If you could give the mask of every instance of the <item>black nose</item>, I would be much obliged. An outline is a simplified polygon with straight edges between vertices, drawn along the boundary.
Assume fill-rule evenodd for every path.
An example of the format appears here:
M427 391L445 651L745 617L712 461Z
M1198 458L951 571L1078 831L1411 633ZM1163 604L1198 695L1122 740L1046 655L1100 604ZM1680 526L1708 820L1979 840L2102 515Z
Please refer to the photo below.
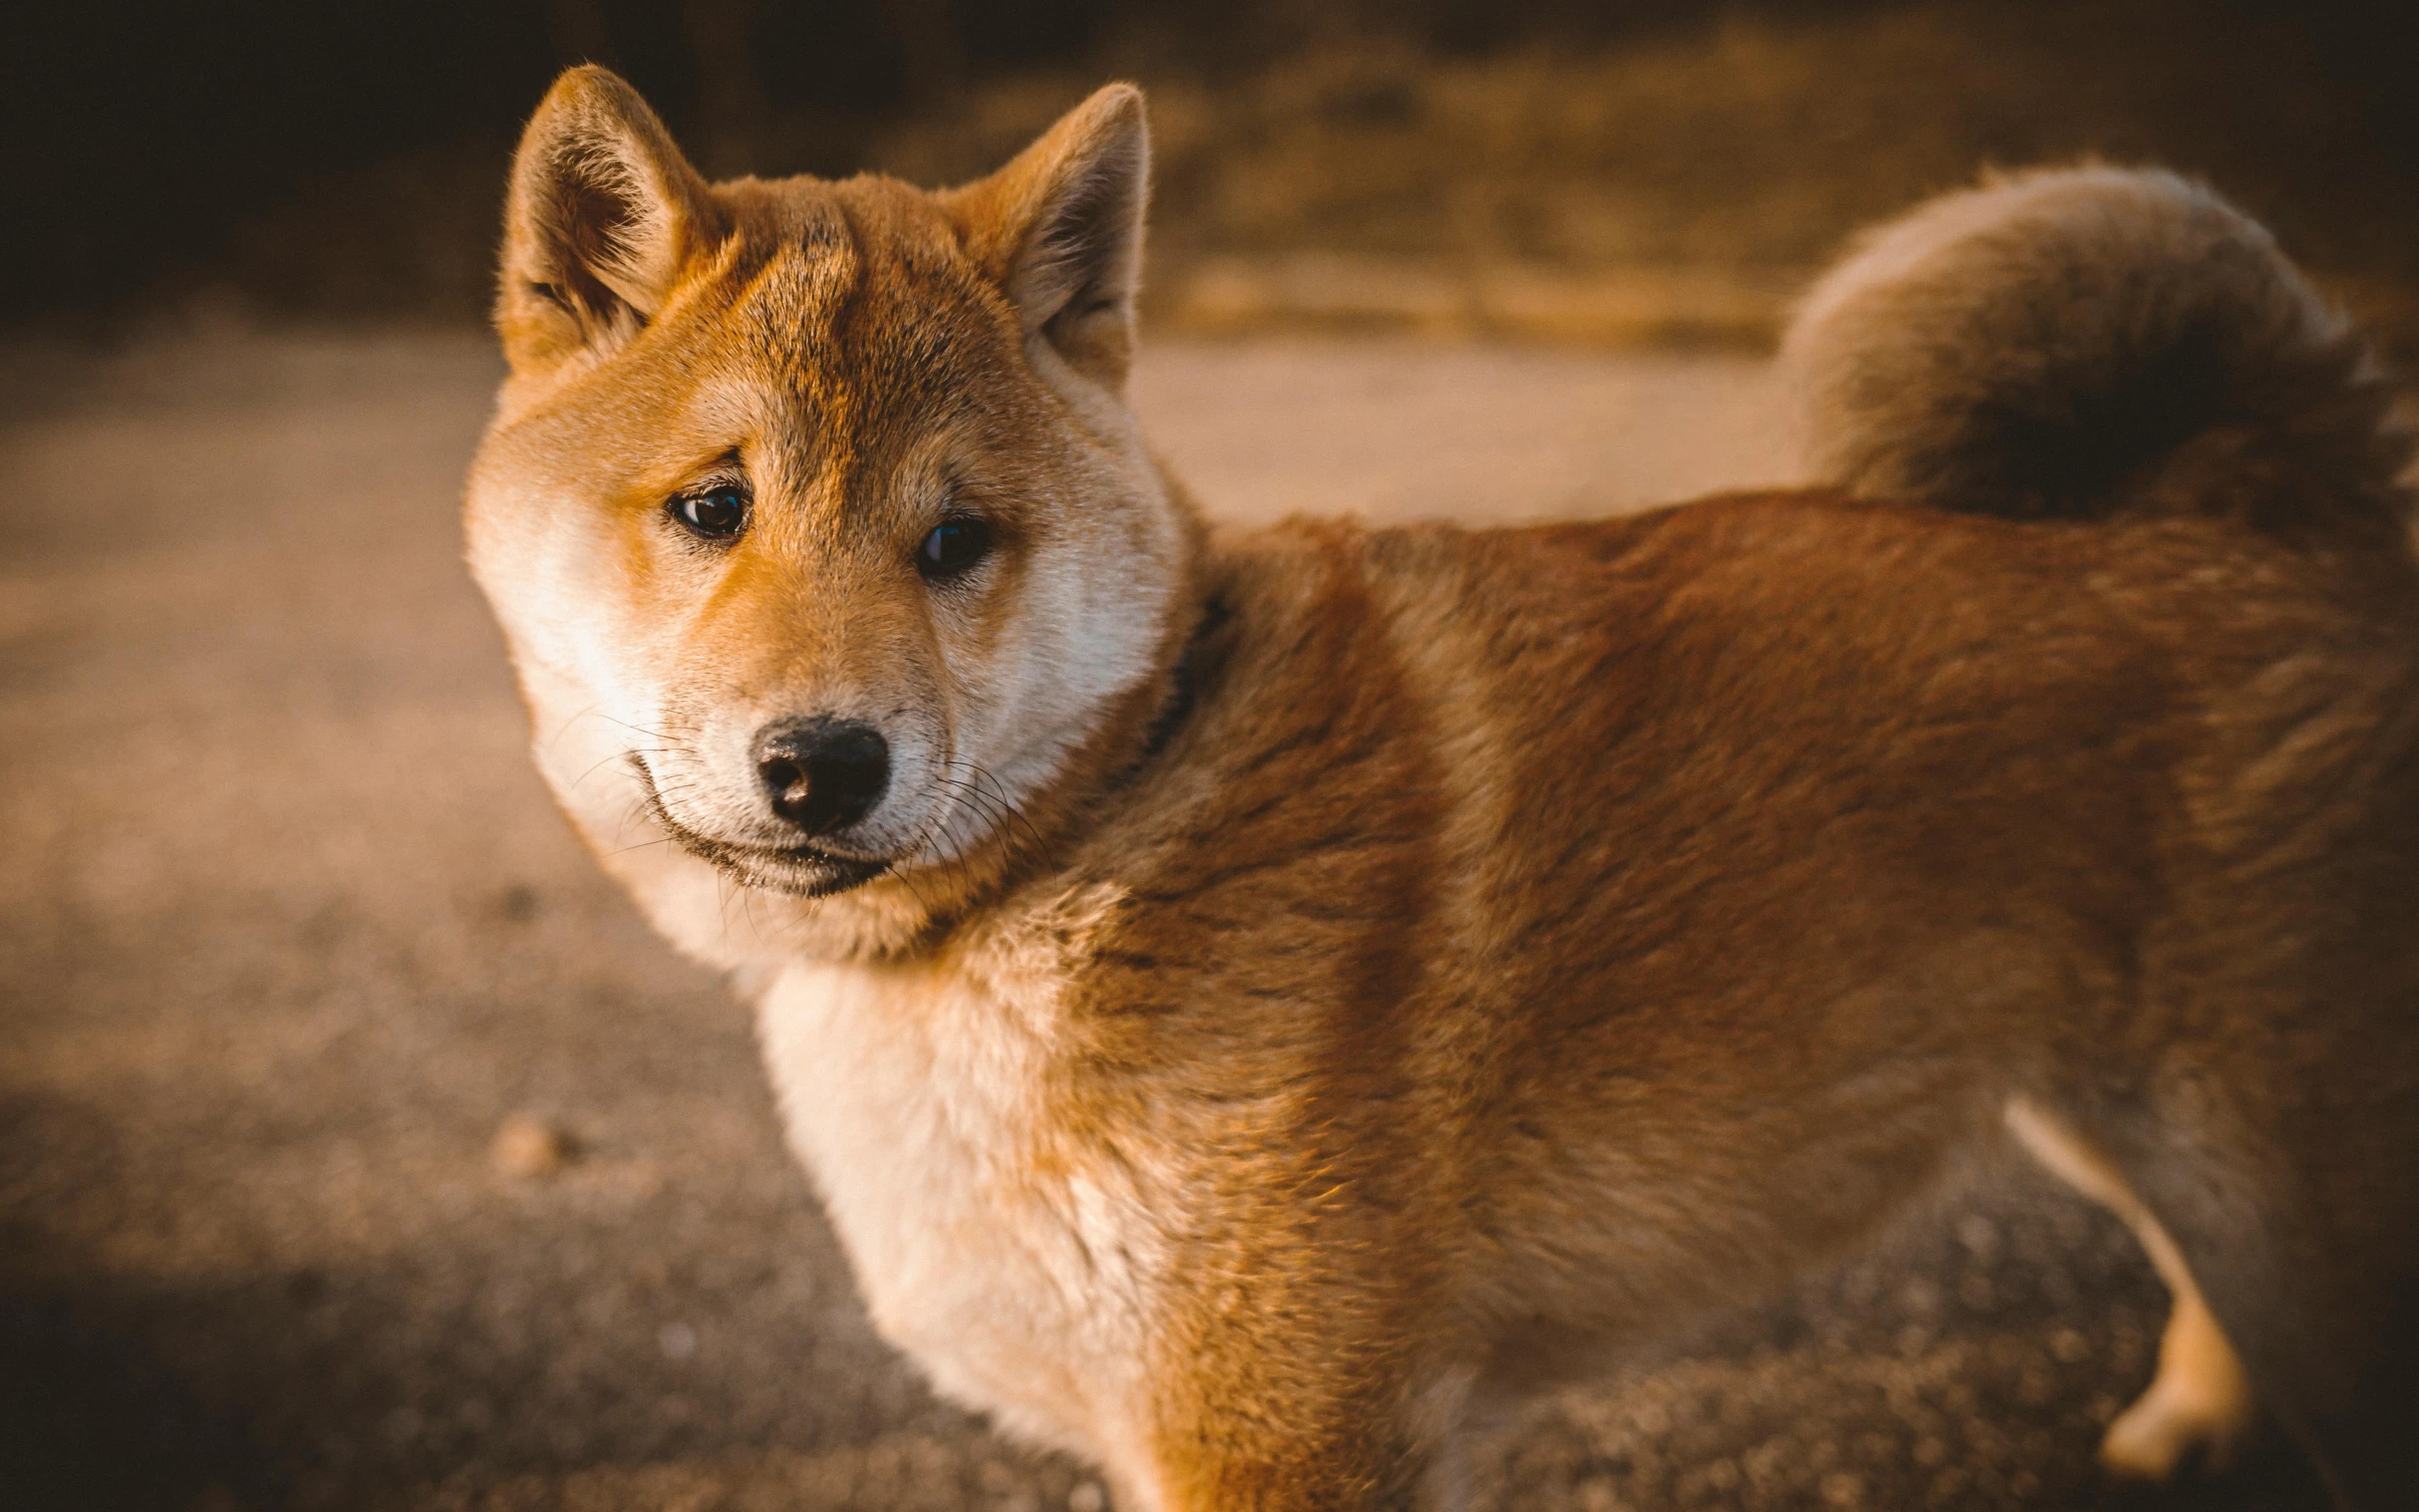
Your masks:
M889 770L887 743L878 729L860 722L819 719L772 725L759 735L756 749L756 768L776 814L810 834L827 834L856 822L879 800L887 785Z

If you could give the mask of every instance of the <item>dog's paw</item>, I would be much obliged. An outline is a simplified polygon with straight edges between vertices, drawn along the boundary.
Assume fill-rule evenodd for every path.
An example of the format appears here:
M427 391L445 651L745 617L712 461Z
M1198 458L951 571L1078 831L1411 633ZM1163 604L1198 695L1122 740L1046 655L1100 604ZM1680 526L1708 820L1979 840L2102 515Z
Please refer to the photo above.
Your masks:
M2100 1461L2111 1473L2136 1480L2167 1481L2191 1461L2204 1470L2221 1469L2234 1460L2252 1434L2256 1415L2248 1380L2233 1353L2196 1300L2179 1307L2164 1343L2158 1374L2147 1391L2109 1426L2100 1449Z
M2155 1482L2169 1481L2190 1461L2205 1469L2220 1469L2232 1460L2241 1445L2242 1424L2216 1417L2191 1405L2165 1400L2155 1391L2146 1394L2112 1423L2105 1434L2098 1455L2104 1468L2123 1478Z

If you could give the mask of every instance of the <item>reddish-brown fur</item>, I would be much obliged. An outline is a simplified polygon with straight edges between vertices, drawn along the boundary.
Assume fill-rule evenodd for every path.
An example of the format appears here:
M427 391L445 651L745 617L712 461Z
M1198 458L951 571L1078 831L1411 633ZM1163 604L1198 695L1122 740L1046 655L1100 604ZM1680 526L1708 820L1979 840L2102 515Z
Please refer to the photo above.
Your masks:
M619 82L590 71L559 84L522 151L499 321L515 371L471 480L472 558L513 639L548 771L576 818L669 932L760 991L784 1112L859 1261L875 1316L955 1393L1104 1463L1128 1509L1449 1505L1459 1424L1689 1313L1747 1299L1870 1233L1961 1150L1994 1144L2011 1099L2051 1111L2158 1215L2263 1393L2321 1456L2346 1502L2393 1506L2415 1483L2395 1456L2419 1415L2419 588L2364 379L2339 366L2300 380L2351 407L2265 451L2260 416L2143 458L2118 497L2051 499L2032 522L1825 490L1733 496L1618 521L1484 532L1302 522L1213 542L1122 422L1141 173L1139 98L1105 91L996 179L938 196L879 179L702 185ZM1141 648L1039 777L1001 781L977 844L939 855L911 825L873 880L818 898L758 851L748 780L715 763L716 720L839 708L965 746L987 691L1076 666L1120 636ZM999 545L970 590L927 589L909 569L938 467L998 525ZM662 502L714 467L739 465L755 491L748 534L710 552L667 532ZM601 222L581 222L561 164L620 154ZM1021 638L1074 602L1083 633L1035 661Z

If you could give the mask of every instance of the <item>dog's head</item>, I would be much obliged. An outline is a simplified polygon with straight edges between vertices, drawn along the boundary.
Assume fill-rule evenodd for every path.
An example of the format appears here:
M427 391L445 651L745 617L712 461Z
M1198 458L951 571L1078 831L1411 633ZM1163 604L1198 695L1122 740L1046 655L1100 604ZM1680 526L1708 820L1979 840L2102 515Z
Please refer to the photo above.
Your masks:
M1100 90L997 174L951 191L925 192L888 178L702 181L637 95L611 73L585 67L560 79L528 127L511 175L496 321L511 370L466 491L469 558L506 631L533 711L540 764L588 835L659 908L702 876L798 901L851 893L855 934L895 938L951 889L977 885L1030 837L1043 840L1069 776L1121 760L1157 706L1183 626L1194 523L1149 457L1121 395L1132 351L1149 152L1140 94L1128 86Z

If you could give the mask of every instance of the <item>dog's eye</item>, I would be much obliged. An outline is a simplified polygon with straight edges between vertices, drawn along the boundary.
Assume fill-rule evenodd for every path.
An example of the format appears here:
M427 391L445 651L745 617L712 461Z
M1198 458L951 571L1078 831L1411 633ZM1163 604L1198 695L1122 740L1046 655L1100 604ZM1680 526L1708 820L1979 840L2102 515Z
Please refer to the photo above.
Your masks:
M715 540L728 540L740 534L747 522L749 500L747 492L737 484L721 484L695 492L678 495L668 501L667 510L682 526L698 536Z
M990 527L979 517L962 516L946 520L932 529L922 541L917 558L918 571L929 581L940 582L961 576L980 562L989 552L993 543Z

